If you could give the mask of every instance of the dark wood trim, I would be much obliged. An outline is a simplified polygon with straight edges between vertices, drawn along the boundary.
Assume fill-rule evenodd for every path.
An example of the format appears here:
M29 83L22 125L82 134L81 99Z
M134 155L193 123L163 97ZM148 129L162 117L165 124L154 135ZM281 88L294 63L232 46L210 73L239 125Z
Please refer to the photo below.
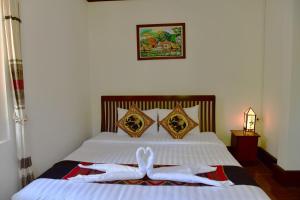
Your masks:
M215 95L178 95L168 95L164 96L156 95L134 96L101 96L102 101L171 101L169 100L178 101L211 101L215 102Z
M216 106L215 97L213 103L212 107L212 111L214 118L212 118L212 126L213 132L216 132L216 119L215 114L216 110Z
M206 131L215 132L216 128L215 127L215 101L216 97L213 95L191 95L185 96L187 95L177 96L163 96L153 95L151 96L101 96L101 131L104 132L108 131L111 132L115 132L117 128L115 122L117 118L117 107L120 107L128 109L132 103L137 104L146 104L150 106L146 109L158 108L162 108L171 109L168 105L176 103L180 103L185 104L194 105L198 104L201 105L201 110L202 116L199 120L200 124L204 124L211 123L204 129L199 129L202 131ZM210 109L213 111L204 113L203 108L204 106L206 109L205 111Z
M260 146L258 149L258 158L267 166L271 169L274 179L278 181L280 183L285 186L300 186L300 170L285 170L280 167L277 163L277 159L274 157L269 153L262 148Z
M273 173L273 177L280 183L286 186L300 186L300 170L294 170L296 171L289 170L285 170L281 168L281 167L276 164L274 164L272 168L271 168Z
M260 147L258 147L257 152L258 155L257 155L260 161L261 161L267 166L270 168L272 168L274 164L278 163L277 162L277 159L274 157L269 153L262 148Z
M186 57L186 38L185 27L185 23L165 23L163 24L142 24L136 25L136 31L137 49L137 60L152 60L169 59L185 59ZM183 55L181 56L159 57L147 58L141 58L140 53L139 36L139 29L145 27L158 27L160 26L182 26L182 39L183 43L182 50Z

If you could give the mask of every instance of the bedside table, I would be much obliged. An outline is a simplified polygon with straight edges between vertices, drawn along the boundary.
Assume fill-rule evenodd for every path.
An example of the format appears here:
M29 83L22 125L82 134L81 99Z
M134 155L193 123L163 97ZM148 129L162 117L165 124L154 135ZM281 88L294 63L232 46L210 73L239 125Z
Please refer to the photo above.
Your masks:
M231 143L232 153L235 158L242 164L248 164L257 161L257 150L258 138L261 136L257 134L258 133L244 131L242 130L231 130Z

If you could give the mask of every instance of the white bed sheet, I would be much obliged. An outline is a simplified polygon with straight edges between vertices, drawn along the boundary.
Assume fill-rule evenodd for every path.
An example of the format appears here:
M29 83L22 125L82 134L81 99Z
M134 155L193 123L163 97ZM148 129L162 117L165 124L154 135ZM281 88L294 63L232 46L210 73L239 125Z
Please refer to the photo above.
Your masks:
M167 135L160 135L137 138L130 138L127 136L120 136L116 134L108 133L104 134L100 134L93 138L84 142L81 147L66 158L64 160L76 160L97 163L108 163L131 164L136 164L135 152L138 147L146 147L148 146L152 148L156 156L155 164L163 164L172 165L189 164L230 165L239 166L239 164L227 150L225 145L218 139L214 133L190 134L182 140L177 140L173 139Z
M131 138L110 133L102 133L84 142L82 146L63 160L72 160L99 163L109 163L136 164L135 153L136 149L141 146L150 146L154 151L156 155L156 159L155 164L167 164L171 165L190 164L225 165L240 166L228 151L225 145L218 139L214 133L190 134L182 140L175 140L166 135L161 135L137 138ZM13 196L12 200L91 200L95 199L100 200L173 200L189 200L196 199L215 200L219 199L226 200L265 200L269 199L265 193L258 187L241 185L233 186L225 188L220 188L208 186L202 187L180 186L143 186L108 184L80 183L64 180L38 179Z

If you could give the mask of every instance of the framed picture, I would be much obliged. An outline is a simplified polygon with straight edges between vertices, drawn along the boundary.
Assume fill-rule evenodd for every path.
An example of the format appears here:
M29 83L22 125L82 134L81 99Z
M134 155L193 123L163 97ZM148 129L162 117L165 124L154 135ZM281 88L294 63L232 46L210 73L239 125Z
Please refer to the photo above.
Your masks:
M163 59L182 59L186 58L185 39L185 23L172 23L168 24L150 24L138 25L136 26L137 36L137 59L140 60Z

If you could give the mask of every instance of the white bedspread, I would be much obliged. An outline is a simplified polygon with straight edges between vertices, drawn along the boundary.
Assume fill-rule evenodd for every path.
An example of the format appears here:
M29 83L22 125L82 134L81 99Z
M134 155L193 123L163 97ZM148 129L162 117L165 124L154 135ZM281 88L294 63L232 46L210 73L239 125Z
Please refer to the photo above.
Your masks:
M187 164L228 165L239 166L239 164L228 151L225 145L218 139L214 133L189 134L184 140L174 140L167 136L153 136L138 138L131 138L110 133L100 134L91 139L84 142L80 148L64 159L97 163L107 163L136 164L135 153L136 149L141 146L149 146L154 150L157 157L155 164L163 164L174 165ZM226 200L265 200L269 199L265 193L260 188L253 186L236 185L224 188L220 188L209 186L200 187L184 186L148 186L87 183L77 183L65 180L38 179L13 196L12 200L105 200L192 200L196 199L215 200L219 199Z

